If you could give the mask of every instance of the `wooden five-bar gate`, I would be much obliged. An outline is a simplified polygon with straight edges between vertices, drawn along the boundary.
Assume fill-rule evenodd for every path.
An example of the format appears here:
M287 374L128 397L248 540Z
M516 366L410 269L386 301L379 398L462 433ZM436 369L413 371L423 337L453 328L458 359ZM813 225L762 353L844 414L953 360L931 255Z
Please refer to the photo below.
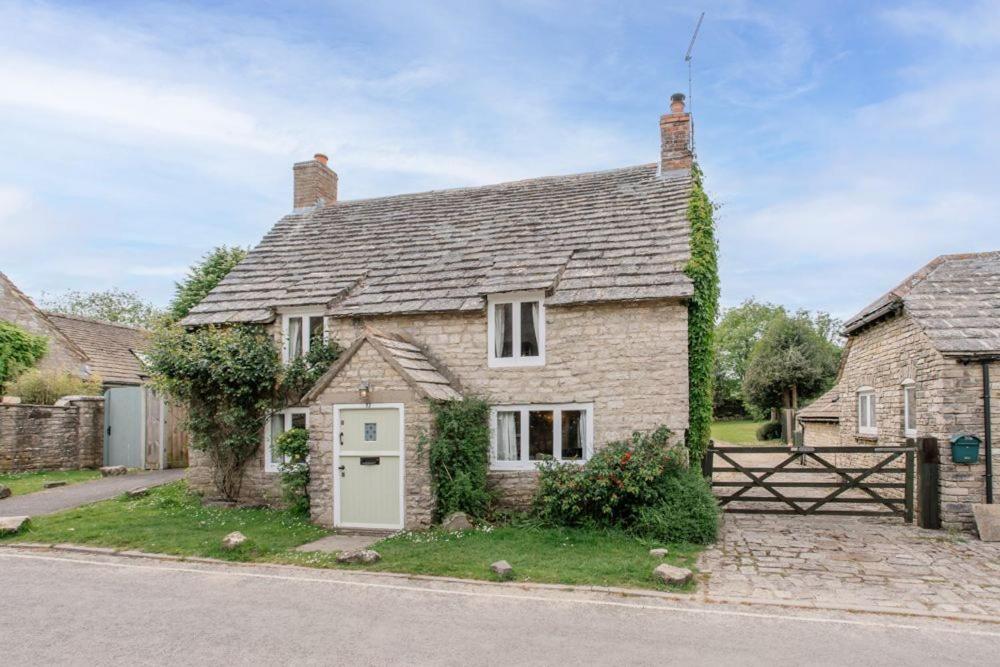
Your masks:
M914 511L915 447L836 447L716 446L712 444L703 460L703 468L723 509L727 512L757 514L891 516L903 518L908 523L913 523ZM852 457L874 462L862 467L839 467L828 460L828 454L864 454L868 457ZM783 454L779 463L766 466L740 462L746 455ZM753 494L756 489L765 492Z

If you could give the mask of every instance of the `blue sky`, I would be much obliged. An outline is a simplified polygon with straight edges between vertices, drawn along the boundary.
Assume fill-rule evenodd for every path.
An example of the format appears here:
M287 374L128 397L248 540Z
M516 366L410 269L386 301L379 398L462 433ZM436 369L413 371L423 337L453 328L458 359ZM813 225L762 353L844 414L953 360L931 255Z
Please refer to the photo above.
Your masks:
M718 211L724 304L752 297L847 316L939 253L1000 249L1000 3L828 2L607 2L524 0L488 3L452 2L173 3L41 3L12 0L0 4L0 268L32 295L118 286L164 305L188 265L217 244L253 245L291 205L291 164L320 151L330 154L345 199L619 167L658 159L658 116L667 110L670 92L688 90L682 57L699 10L708 13L695 49L693 102L698 154Z

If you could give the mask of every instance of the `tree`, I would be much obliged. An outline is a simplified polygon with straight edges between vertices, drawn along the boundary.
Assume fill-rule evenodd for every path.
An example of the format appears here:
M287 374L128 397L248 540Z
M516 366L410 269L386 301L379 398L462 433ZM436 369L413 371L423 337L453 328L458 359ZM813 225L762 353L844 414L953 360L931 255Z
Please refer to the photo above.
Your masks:
M741 417L751 408L744 399L742 385L752 350L772 321L780 315L786 314L782 306L769 303L762 303L750 298L738 306L726 310L716 327L715 338L715 361L714 368L715 382L713 402L715 417Z
M53 296L42 295L41 303L44 309L63 314L87 317L108 322L150 328L155 324L162 314L156 307L145 301L135 291L128 291L117 288L112 288L104 291L87 292L68 290L59 295Z
M755 344L749 358L742 387L747 401L761 411L780 406L797 410L799 398L813 398L830 387L835 377L841 350L818 331L815 322L804 312L790 317L781 312L768 326L760 340Z
M241 247L218 246L203 256L200 261L192 266L184 280L175 284L175 295L168 308L168 316L173 323L182 319L247 255L247 250Z

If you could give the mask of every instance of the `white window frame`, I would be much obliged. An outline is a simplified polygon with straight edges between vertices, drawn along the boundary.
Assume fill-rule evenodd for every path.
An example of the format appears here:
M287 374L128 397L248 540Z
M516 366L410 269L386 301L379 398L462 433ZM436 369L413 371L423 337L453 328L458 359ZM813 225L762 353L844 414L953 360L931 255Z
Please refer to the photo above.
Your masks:
M917 437L917 428L910 429L908 426L912 411L914 424L916 424L916 412L915 414L916 405L911 404L910 395L911 390L913 394L914 404L916 397L916 385L913 379L907 379L902 382L903 400L904 409L903 418L903 423L904 437L909 438L913 438Z
M561 462L562 431L561 411L584 411L583 417L586 421L587 436L584 446L583 458L573 459L565 462L582 464L589 460L593 454L594 433L593 426L593 403L566 403L564 404L535 404L501 405L491 407L490 422L491 439L490 466L492 470L533 470L542 462L529 460L530 445L529 440L529 413L533 411L553 411L553 457ZM520 459L516 461L499 461L497 457L497 416L498 412L520 412L520 440L521 446Z
M280 472L280 468L281 462L272 460L272 451L271 418L269 418L265 426L264 439L264 464L265 472L274 473ZM292 415L297 414L301 414L305 415L305 428L309 428L309 408L289 408L275 413L271 417L281 415L284 419L284 431L290 430L291 425Z
M523 367L543 366L545 362L545 304L543 291L526 291L491 295L487 296L488 358L490 368ZM539 325L536 333L539 355L531 357L522 357L520 348L521 338L521 304L527 302L539 302ZM512 303L512 357L497 357L495 353L495 305Z
M858 434L864 436L877 436L878 431L877 426L878 422L877 417L877 405L875 392L873 387L860 387L857 391L857 406L856 404L857 416ZM863 426L863 400L867 400L868 404L870 417L869 424Z
M324 312L313 308L308 309L292 309L282 312L282 333L281 346L283 363L289 363L289 319L294 318L301 318L303 322L301 334L303 355L308 354L311 342L308 323L310 318L321 317L323 322L323 337L324 341L328 340L328 320Z

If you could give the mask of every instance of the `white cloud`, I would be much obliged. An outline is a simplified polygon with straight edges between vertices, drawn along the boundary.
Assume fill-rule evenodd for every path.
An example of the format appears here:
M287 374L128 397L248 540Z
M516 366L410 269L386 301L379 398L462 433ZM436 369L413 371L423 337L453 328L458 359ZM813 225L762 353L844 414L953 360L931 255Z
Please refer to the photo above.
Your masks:
M993 0L980 0L982 1L955 4L942 8L939 3L896 8L884 12L884 17L888 23L901 32L933 40L929 46L933 46L942 40L964 47L984 47L994 49L1000 47L1000 4Z

